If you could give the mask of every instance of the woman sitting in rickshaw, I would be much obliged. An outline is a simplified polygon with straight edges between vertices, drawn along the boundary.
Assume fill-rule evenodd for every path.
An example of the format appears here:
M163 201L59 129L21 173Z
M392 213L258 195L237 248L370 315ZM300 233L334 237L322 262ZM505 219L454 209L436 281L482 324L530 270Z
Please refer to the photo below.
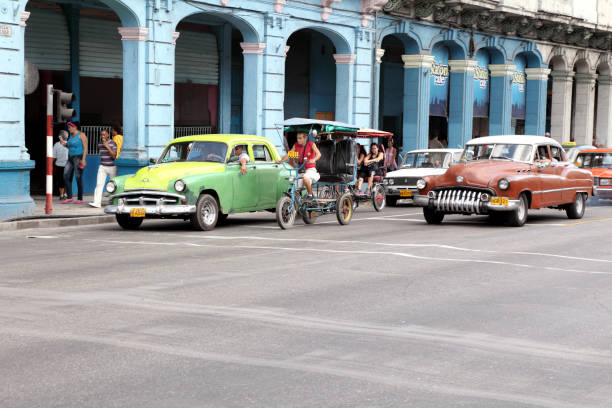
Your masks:
M305 199L313 199L312 184L319 180L320 176L316 168L316 161L321 158L321 154L315 143L311 141L308 141L308 135L304 132L297 132L297 141L289 152L279 161L277 163L287 160L291 151L297 153L297 167L301 167L303 164L303 183L306 187L308 195Z
M376 143L372 143L370 148L370 152L363 161L363 165L360 171L359 178L357 185L357 193L362 194L361 190L364 179L367 179L368 186L367 189L366 194L370 194L372 186L374 176L382 174L381 165L383 164L384 156Z

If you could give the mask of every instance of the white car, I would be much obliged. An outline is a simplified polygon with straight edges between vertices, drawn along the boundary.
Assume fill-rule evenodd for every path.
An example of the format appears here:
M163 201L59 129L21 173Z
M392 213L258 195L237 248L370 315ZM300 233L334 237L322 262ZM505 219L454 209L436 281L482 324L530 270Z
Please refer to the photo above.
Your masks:
M383 184L386 194L386 203L391 206L396 205L398 200L411 200L418 192L416 184L419 179L425 176L439 175L444 174L451 165L459 162L463 149L424 149L422 150L414 150L406 153L399 169L388 173L383 180Z

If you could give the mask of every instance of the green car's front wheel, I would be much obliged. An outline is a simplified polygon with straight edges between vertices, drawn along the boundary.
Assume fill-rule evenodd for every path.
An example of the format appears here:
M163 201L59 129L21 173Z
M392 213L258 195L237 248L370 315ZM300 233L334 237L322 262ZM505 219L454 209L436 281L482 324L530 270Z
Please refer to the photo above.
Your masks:
M288 229L293 227L294 225L297 210L290 197L284 196L278 201L276 209L276 218L279 225L282 229Z
M214 197L208 194L201 194L197 201L196 211L191 217L191 221L192 225L196 230L207 231L214 229L219 218L219 209L217 201Z
M116 214L116 220L119 226L121 226L123 229L132 230L138 229L142 223L144 219L143 217L134 218L126 214Z

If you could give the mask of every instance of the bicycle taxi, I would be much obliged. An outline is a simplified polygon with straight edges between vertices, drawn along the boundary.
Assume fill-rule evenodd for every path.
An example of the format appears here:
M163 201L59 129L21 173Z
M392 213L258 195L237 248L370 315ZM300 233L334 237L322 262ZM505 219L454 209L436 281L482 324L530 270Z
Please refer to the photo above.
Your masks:
M314 142L321 154L320 158L316 163L316 169L320 176L319 180L312 184L313 198L305 197L305 189L302 182L304 163L300 164L297 152L289 152L289 163L288 168L291 172L289 188L285 195L277 202L276 213L277 222L281 228L286 229L293 227L297 215L301 216L305 224L313 224L319 215L335 213L338 221L342 226L350 223L356 203L371 200L378 212L384 207L385 192L382 186L373 189L374 193L370 196L357 194L356 188L357 178L357 138L389 137L386 132L370 130L361 130L355 126L340 122L295 118L277 124L283 128L287 151L291 148L298 132L308 133L308 140Z

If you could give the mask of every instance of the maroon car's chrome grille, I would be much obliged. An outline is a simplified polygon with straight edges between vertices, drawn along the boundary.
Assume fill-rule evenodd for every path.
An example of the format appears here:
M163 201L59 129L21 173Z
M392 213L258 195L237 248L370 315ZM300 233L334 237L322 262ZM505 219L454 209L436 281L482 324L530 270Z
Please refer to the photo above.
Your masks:
M450 213L461 213L480 214L484 211L481 210L482 198L483 194L491 195L489 192L481 189L457 188L447 188L436 192L436 197L434 200L435 209L438 211Z

